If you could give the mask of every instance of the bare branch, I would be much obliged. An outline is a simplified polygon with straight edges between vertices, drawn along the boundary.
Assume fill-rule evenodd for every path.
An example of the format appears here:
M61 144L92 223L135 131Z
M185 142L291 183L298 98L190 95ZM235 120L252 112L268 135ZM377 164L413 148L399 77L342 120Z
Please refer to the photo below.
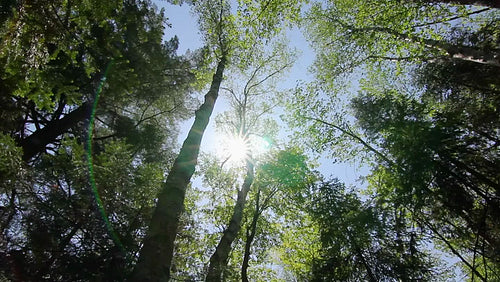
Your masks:
M239 106L243 105L242 104L241 100L238 98L233 89L224 87L221 87L222 90L228 91L231 95L236 101Z
M143 117L144 111L143 114L141 115L141 119L137 122L138 123L134 126L137 127L142 123L145 121L152 119L156 117L167 113L171 113L175 111L175 109L181 105L183 103L178 103L175 105L170 109L158 112L152 115L145 118Z
M253 84L248 87L247 91L250 91L252 87L253 88L256 87L260 85L272 77L281 72L287 68L293 65L291 64L293 63L288 63L284 65L277 70L268 75L264 78L258 82Z

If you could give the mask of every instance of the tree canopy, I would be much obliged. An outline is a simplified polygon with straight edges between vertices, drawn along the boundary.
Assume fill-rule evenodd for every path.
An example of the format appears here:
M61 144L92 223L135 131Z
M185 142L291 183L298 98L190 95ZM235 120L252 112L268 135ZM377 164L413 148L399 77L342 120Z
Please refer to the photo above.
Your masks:
M474 281L500 281L500 8L495 1L393 0L369 1L214 0L158 1L142 0L82 1L10 0L0 3L0 281ZM180 55L177 50L183 39L170 30L169 10L175 4L190 10L204 46ZM292 82L286 74L296 74L301 51L313 53L307 76ZM336 163L353 172L361 166L366 173L355 182L345 183ZM297 42L288 39L300 32L305 37Z

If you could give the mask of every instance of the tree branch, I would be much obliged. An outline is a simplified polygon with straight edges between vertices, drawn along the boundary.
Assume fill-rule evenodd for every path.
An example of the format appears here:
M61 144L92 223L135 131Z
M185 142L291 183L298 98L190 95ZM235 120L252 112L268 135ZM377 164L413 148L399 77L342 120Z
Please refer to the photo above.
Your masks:
M361 138L352 132L351 130L342 128L342 127L336 125L317 118L310 117L304 116L300 116L303 118L321 123L328 126L338 130L352 138L357 141L370 151L374 153L389 164L391 166L395 168L399 168L399 166L394 162L388 158L365 141Z

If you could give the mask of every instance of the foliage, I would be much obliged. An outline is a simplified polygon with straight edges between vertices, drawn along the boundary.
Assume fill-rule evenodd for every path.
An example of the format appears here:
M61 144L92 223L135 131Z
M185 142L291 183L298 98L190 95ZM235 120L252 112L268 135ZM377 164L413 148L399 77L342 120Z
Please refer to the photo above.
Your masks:
M379 69L381 62L417 62L435 60L449 56L464 59L470 55L472 59L488 61L489 56L487 50L465 41L457 41L455 35L447 38L446 34L453 30L467 30L472 27L471 22L480 27L484 24L482 14L497 15L495 10L484 9L480 10L474 10L461 6L451 6L439 3L424 3L416 1L408 1L404 3L390 0L384 1L369 1L359 5L354 1L329 1L323 4L315 4L309 13L307 31L318 53L315 68L319 79L328 84L333 82L336 76L349 74L355 69L366 64L369 68ZM472 55L473 48L477 52Z
M7 278L22 281L123 280L130 272L150 217L154 200L172 157L179 120L187 116L185 101L193 78L191 68L197 64L198 57L184 58L176 55L177 39L163 41L165 18L147 1L114 1L105 3L64 1L50 2L37 1L29 3L19 2L11 5L11 13L2 13L1 39L1 118L2 171L1 188L2 208L1 221L2 271ZM95 118L93 132L87 132L90 110Z
M353 191L346 191L345 186L336 180L329 182L319 183L315 188L310 204L311 217L319 226L321 236L322 248L319 256L313 261L313 274L312 281L353 281L366 280L371 281L426 280L437 277L432 262L427 255L419 250L419 240L417 231L402 225L405 219L398 214L405 209L394 209L390 207L383 207L373 206L369 202L363 203Z
M197 19L205 47L179 57L176 53L178 38L164 39L167 19L149 0L107 1L36 0L32 1L4 1L0 6L0 276L0 280L43 281L203 280L251 281L421 281L451 279L458 269L444 266L442 254L453 258L469 281L500 280L500 190L499 185L500 31L498 8L483 1L314 1L303 11L305 0L225 1L167 0L174 4L188 3ZM219 133L241 137L250 148L244 161L231 165L225 153L202 154L197 171L198 180L191 182L202 138L221 88L232 109L215 117ZM298 56L281 34L298 24L317 55L312 67L315 81L300 81L294 91L282 91L279 87ZM348 188L335 178L327 180L312 168L312 156L370 166L365 189ZM180 121L190 116L199 103L191 92L204 89L212 82L179 155L175 154ZM271 112L282 104L288 106L283 115L296 133L287 140L281 140L280 124ZM265 139L266 148L255 148Z
M305 145L314 152L344 161L359 161L372 166L368 192L375 202L377 219L390 218L397 224L391 227L382 220L385 236L404 236L409 243L412 233L423 242L434 242L459 259L471 278L485 280L494 276L497 231L497 182L498 73L498 33L495 28L498 24L498 10L459 5L450 5L445 1L374 1L361 4L354 1L329 1L313 4L305 21L305 32L317 54L313 70L317 81L302 83L289 99L287 118L296 131L297 144ZM397 269L408 262L399 260L391 261L376 261L381 268L373 273L394 277L404 274ZM420 267L422 278L429 274L426 270L439 271L434 268L435 262L427 259L424 251L421 262L414 265ZM412 245L405 243L386 246L390 253L402 259L400 247ZM354 274L352 269L345 269L343 280ZM365 277L352 279L374 279L364 272ZM422 228L417 233L415 226ZM353 98L355 92L360 94Z
M8 180L14 180L16 177L19 170L22 165L21 158L21 152L20 148L16 146L15 141L9 136L0 133L0 142L1 148L0 163L0 168L1 182L4 183Z
M46 155L33 173L37 175L33 184L21 197L23 206L19 206L15 218L20 224L21 233L16 236L10 232L8 240L8 267L24 269L20 277L13 276L10 278L45 281L90 280L121 280L127 275L133 262L132 254L138 250L144 226L149 218L153 203L152 196L156 194L163 179L162 169L158 164L146 163L134 165L130 160L132 154L131 147L122 142L109 142L100 153L94 156L93 173L96 189L91 188L85 150L75 139L66 139L61 147L55 155ZM98 198L103 203L102 212L96 202ZM107 216L110 224L106 225L103 216Z
M355 99L353 105L356 109L359 122L369 135L379 140L384 152L398 166L394 169L382 166L375 170L372 179L378 183L377 194L409 207L413 212L440 222L441 227L435 231L448 234L447 230L457 230L458 226L464 228L463 221L470 234L478 234L471 237L463 234L456 248L469 249L476 253L475 240L485 240L482 255L487 259L496 260L497 247L496 236L498 213L496 199L498 193L495 180L497 159L494 131L498 124L496 95L484 93L479 96L466 89L461 91L454 90L447 98L432 91L418 100L393 92L386 92L380 96L366 95Z

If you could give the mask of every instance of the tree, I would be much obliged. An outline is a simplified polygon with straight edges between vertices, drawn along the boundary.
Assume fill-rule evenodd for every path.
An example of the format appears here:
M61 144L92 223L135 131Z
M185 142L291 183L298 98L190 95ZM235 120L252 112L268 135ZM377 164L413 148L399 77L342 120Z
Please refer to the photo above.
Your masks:
M346 160L363 157L372 164L372 173L369 179L377 200L394 204L393 209L404 215L393 218L426 228L451 252L462 260L472 278L493 277L496 268L492 254L496 252L496 208L497 173L492 168L497 166L496 157L491 155L497 148L495 108L498 89L497 34L497 11L489 8L473 10L466 7L412 1L402 4L396 1L376 2L379 8L355 4L345 0L312 8L310 36L319 53L315 66L318 81L297 89L294 99L294 123L309 133L303 140L318 153L328 152L337 159ZM368 73L353 90L360 90L360 97L353 99L338 96L344 88L338 82L354 70L362 69ZM354 111L354 118L345 106L348 102ZM359 155L364 151L368 151L369 155Z
M229 4L224 1L206 1L204 2L194 2L194 7L200 16L200 27L204 31L208 48L212 50L217 66L210 88L205 97L205 101L196 112L195 120L167 178L161 193L140 254L137 266L135 268L132 280L141 281L149 281L168 280L170 276L170 265L172 260L174 244L180 215L183 209L183 205L187 187L193 174L197 162L200 143L216 101L226 64L232 61L237 62L236 57L232 57L234 51L244 55L244 51L255 47L262 39L272 37L279 29L280 18L275 17L276 7L283 7L285 12L290 11L296 13L295 8L298 4L286 6L287 1L272 1L261 7L261 2L253 3L242 3L242 7L248 7L245 13L238 13L243 17L235 17L230 14ZM240 58L239 63L244 65L246 62L244 56ZM247 23L245 33L242 26L236 24Z
M306 211L302 210L302 205L299 210L291 209L289 215L291 219L282 227L285 227L280 237L281 243L277 248L279 255L279 263L284 268L285 276L285 281L309 281L313 275L313 265L321 256L321 251L322 247L319 228Z
M454 92L448 97L429 93L432 98L426 95L420 101L405 97L393 92L386 92L379 96L370 95L354 100L358 120L367 133L378 139L386 154L396 161L398 168L389 173L383 165L374 174L379 180L387 184L388 192L377 192L388 196L392 193L405 205L411 206L414 213L424 218L430 217L449 229L458 231L459 226L470 230L457 237L463 249L468 249L483 256L483 261L496 260L497 246L495 231L498 224L498 204L495 199L498 192L497 174L494 168L498 166L498 159L490 153L496 150L495 137L491 136L498 121L491 105L496 104L494 96L486 95L482 97L473 95L466 90ZM478 238L484 239L482 249L478 250L477 243ZM434 232L442 239L443 231L433 228ZM478 275L474 266L471 270L472 276ZM470 266L477 263L475 259L472 264L464 262ZM424 219L424 223L429 225L428 220Z
M495 20L497 11L492 9L473 9L463 6L454 7L443 4L431 4L420 1L393 1L387 0L382 5L380 1L366 2L362 5L351 1L338 1L314 5L307 20L306 33L317 52L315 67L318 78L326 84L331 82L333 89L340 79L355 70L385 70L395 65L401 69L413 63L444 60L451 58L499 67L497 49L489 49L456 39L457 31L464 30L479 30L489 23L483 19L490 17Z
M253 248L254 240L258 239L259 235L263 237L269 236L272 231L270 225L275 224L284 225L289 223L292 212L300 213L300 208L293 208L301 206L310 186L318 176L310 168L307 157L297 148L287 148L283 150L275 151L268 155L262 165L258 168L256 181L254 183L254 196L253 201L254 207L250 209L249 220L246 228L244 252L241 270L241 277L242 281L249 281L248 276L248 270L251 261L250 256ZM280 223L269 220L274 217ZM265 247L267 242L262 243ZM268 227L267 229L260 225Z
M11 171L1 176L2 210L2 270L9 279L32 280L123 280L130 271L142 236L159 183L163 180L162 173L170 161L172 145L177 133L177 121L187 116L184 102L194 77L191 68L198 63L197 53L189 59L176 56L177 39L162 41L165 19L149 2L121 1L102 3L59 1L48 3L38 1L28 3L16 3L1 28L2 45L1 60L2 118L8 120L0 126L6 166ZM11 269L18 269L19 273L12 273ZM20 164L21 155L25 162Z
M230 248L230 252L221 274L222 279L238 280L247 277L250 281L254 278L277 277L275 270L269 267L271 256L275 256L282 242L281 236L285 227L292 223L300 226L297 213L302 213L300 203L306 192L309 182L313 181L315 174L311 172L306 157L296 148L288 148L281 150L274 149L259 158L259 162L255 169L255 177L251 188L248 193L240 224L240 232L236 233ZM204 188L194 192L201 196L197 209L199 213L194 216L207 225L204 236L199 241L206 242L199 247L207 249L210 253L205 253L206 261L213 257L214 249L220 246L221 237L219 233L226 233L231 221L235 218L234 211L238 198L234 192L240 190L242 181L237 178L245 172L243 167L221 167L222 159L211 156L202 163L200 171L204 177ZM182 279L182 273L193 273L197 270L184 268L178 272L179 276L175 275L175 279ZM195 236L196 232L192 229L189 233ZM197 276L192 279L202 279L203 277ZM187 251L183 249L179 251L183 253ZM204 269L209 269L207 264ZM290 240L295 241L294 236Z
M59 150L53 155L45 155L37 166L30 171L29 181L16 185L18 194L13 204L15 211L7 230L3 232L2 250L6 260L2 267L11 279L46 281L89 280L123 280L130 271L133 264L132 256L138 249L142 236L140 235L148 220L154 203L152 199L157 192L163 179L161 161L151 162L143 161L139 164L131 161L141 155L134 147L123 140L117 140L104 142L98 153L93 153L93 171L88 172L87 152L77 139L65 138ZM19 269L20 276L12 272L8 269Z
M260 136L270 136L269 124L273 124L271 120L264 121L265 115L270 113L273 107L264 101L273 99L267 96L276 91L272 83L286 70L290 67L293 55L281 44L276 44L268 56L256 53L252 56L246 55L255 65L250 66L248 70L243 69L243 76L247 76L247 80L240 93L232 88L226 88L230 94L233 113L229 113L224 116L225 123L230 123L226 134L231 138L238 138L248 145L245 161L246 170L244 180L241 187L238 191L237 198L232 215L220 241L211 257L206 281L220 281L231 249L231 245L237 236L241 227L248 194L254 182L254 164L259 161L254 157L257 152L253 152L257 146L256 141Z
M219 48L220 56L218 60L216 72L213 76L210 89L205 96L204 102L196 112L195 120L168 175L164 187L158 197L158 203L153 216L132 277L132 281L168 281L170 277L170 267L173 255L174 244L180 215L183 209L186 190L196 166L201 139L206 128L218 95L219 89L227 59L226 57L229 51L226 40L226 35L223 34L225 17L224 7L220 6L220 17L216 18L217 35L221 40Z
M373 224L377 222L376 218L367 211L368 213L359 212L361 204L359 200L352 194L343 195L343 189L338 182L330 184L320 184L318 193L312 201L312 205L313 219L319 221L323 249L323 261L316 261L313 268L314 280L319 281L326 279L336 281L358 280L378 281L379 277L374 273L374 265L370 265L367 253L369 253L370 239L370 234L374 228L368 226L369 223ZM347 251L341 252L344 247ZM341 232L342 234L334 232Z
M189 62L174 55L177 47L176 39L162 43L164 17L149 6L148 2L137 3L133 2L122 3L118 1L97 5L85 3L66 3L58 2L49 4L41 2L19 4L15 13L2 30L2 51L1 58L3 67L2 88L6 111L13 117L6 117L14 122L3 125L2 131L10 134L16 138L19 146L23 148L23 160L28 161L45 150L47 146L56 144L61 135L81 125L87 119L94 104L97 88L102 87L108 94L100 99L98 115L121 114L116 107L119 103L124 109L139 101L144 105L161 105L160 111L170 110L174 113L182 113L182 98L192 77Z
M406 223L407 219L403 209L373 205L369 202L363 203L353 191L347 191L344 185L336 180L328 182L318 183L313 191L309 206L310 217L319 224L322 246L321 256L314 261L312 281L338 281L365 280L369 281L392 280L401 280L405 281L435 279L438 274L432 262L427 255L419 250L420 240L419 235L415 229L407 228Z

